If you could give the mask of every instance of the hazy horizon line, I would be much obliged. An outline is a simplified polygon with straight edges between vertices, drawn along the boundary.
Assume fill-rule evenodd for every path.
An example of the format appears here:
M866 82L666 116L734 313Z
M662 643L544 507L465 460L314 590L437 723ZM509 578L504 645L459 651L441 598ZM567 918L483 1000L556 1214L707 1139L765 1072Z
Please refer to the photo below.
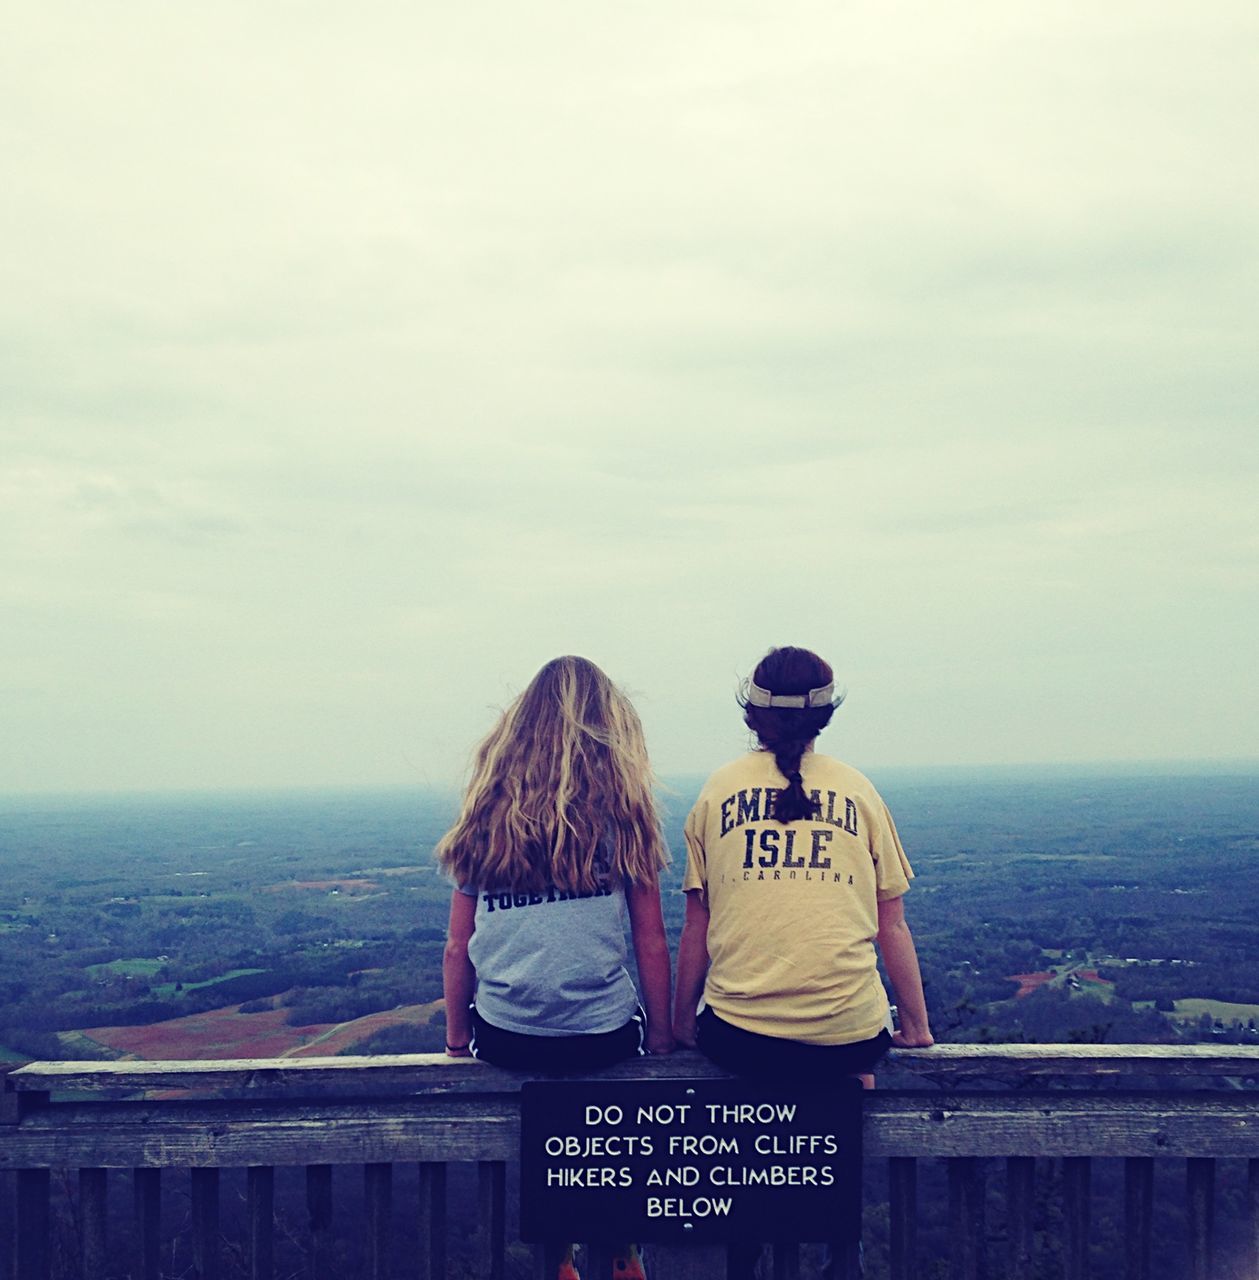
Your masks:
M1020 775L1038 771L1056 777L1164 777L1181 776L1214 777L1259 775L1259 757L1157 758L1114 760L997 761L974 763L886 764L866 766L861 771L874 778L895 776L901 781L912 775L931 779L963 781L969 778ZM0 804L27 801L155 800L184 798L294 796L365 794L460 794L461 785L445 787L419 782L323 782L292 784L232 785L147 788L45 789L0 792ZM657 775L663 789L668 790L671 783L702 781L711 770L673 771Z

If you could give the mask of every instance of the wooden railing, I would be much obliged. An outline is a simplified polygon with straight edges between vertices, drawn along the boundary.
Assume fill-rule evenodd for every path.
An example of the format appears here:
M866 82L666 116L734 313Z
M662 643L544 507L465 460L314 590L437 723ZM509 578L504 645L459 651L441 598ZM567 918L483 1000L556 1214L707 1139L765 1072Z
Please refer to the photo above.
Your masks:
M11 1184L12 1278L34 1280L57 1275L145 1280L166 1276L281 1278L276 1269L276 1180L305 1170L301 1222L285 1216L286 1248L300 1262L282 1275L359 1277L555 1276L552 1250L514 1245L507 1184L519 1142L519 1088L527 1076L436 1055L214 1062L32 1063L5 1077L0 1167ZM1168 1262L1161 1272L1199 1280L1259 1277L1259 1048L1143 1046L946 1046L896 1053L877 1090L864 1096L867 1190L886 1198L886 1254L866 1270L900 1280L939 1272L919 1241L935 1209L947 1214L951 1275L966 1280L998 1275L1030 1280L1037 1272L1035 1221L1050 1183L1062 1193L1053 1213L1054 1247L1065 1280L1089 1276L1095 1159L1122 1160L1122 1276L1139 1280L1161 1274L1151 1251L1156 1163L1177 1163L1183 1263ZM599 1076L611 1080L709 1079L722 1075L696 1053L624 1064ZM724 1275L724 1250L652 1248L652 1279ZM1242 1178L1240 1221L1230 1224L1231 1257L1215 1259L1214 1182L1219 1160ZM334 1236L334 1167L342 1193L354 1199L355 1260L347 1264ZM454 1257L447 1223L474 1203L473 1255ZM243 1218L234 1237L220 1210L227 1177L239 1179ZM124 1230L106 1211L111 1186L128 1184L135 1210ZM802 1275L799 1250L776 1245L771 1256L775 1280ZM163 1206L184 1205L178 1251L163 1231ZM608 1275L606 1253L595 1243L584 1271L587 1280ZM857 1270L853 1255L840 1251L832 1262L837 1280ZM473 1164L459 1175L470 1190L448 1194L448 1169ZM398 1259L396 1230L412 1242ZM816 1256L807 1253L803 1271L816 1270Z

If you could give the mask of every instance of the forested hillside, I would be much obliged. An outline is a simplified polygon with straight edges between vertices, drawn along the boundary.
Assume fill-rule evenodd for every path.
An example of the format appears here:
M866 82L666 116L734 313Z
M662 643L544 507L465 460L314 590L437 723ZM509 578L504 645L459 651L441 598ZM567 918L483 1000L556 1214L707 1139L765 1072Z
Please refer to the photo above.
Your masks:
M0 1046L5 1056L238 1056L269 1053L432 1049L442 1044L440 958L450 889L431 868L431 849L450 815L451 800L419 792L9 802L0 852L5 874L0 894ZM1052 777L1016 772L984 777L900 776L879 779L918 875L907 901L938 1036L955 1039L1144 1041L1183 1038L1259 1042L1258 788L1254 776ZM666 889L666 918L675 937L681 921L682 820L696 781L672 780L664 793L675 864Z

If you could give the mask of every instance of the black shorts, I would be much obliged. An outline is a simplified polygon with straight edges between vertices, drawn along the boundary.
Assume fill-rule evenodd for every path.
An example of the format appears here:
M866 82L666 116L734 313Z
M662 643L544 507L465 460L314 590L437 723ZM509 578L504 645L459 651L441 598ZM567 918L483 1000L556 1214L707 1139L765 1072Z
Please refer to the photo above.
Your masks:
M473 1006L472 1011L473 1033L469 1048L474 1056L493 1065L516 1070L536 1071L551 1074L575 1074L598 1070L644 1053L645 1017L641 1007L627 1024L611 1032L569 1036L539 1036L506 1031L485 1021Z
M884 1056L893 1043L886 1029L871 1039L846 1044L822 1045L763 1035L739 1028L723 1020L707 1007L700 1014L697 1025L697 1047L719 1066L741 1076L780 1083L786 1080L813 1087L824 1086L839 1077L869 1073Z

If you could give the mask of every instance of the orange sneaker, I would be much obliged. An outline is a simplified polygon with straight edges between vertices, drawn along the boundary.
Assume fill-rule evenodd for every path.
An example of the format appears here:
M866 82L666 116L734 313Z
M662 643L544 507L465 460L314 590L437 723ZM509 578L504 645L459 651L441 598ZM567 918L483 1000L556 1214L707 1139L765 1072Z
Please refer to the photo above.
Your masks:
M580 1273L576 1266L574 1259L574 1247L570 1243L558 1267L556 1280L581 1280Z
M613 1257L613 1280L646 1280L645 1270L637 1245L629 1243L624 1252L616 1252Z

